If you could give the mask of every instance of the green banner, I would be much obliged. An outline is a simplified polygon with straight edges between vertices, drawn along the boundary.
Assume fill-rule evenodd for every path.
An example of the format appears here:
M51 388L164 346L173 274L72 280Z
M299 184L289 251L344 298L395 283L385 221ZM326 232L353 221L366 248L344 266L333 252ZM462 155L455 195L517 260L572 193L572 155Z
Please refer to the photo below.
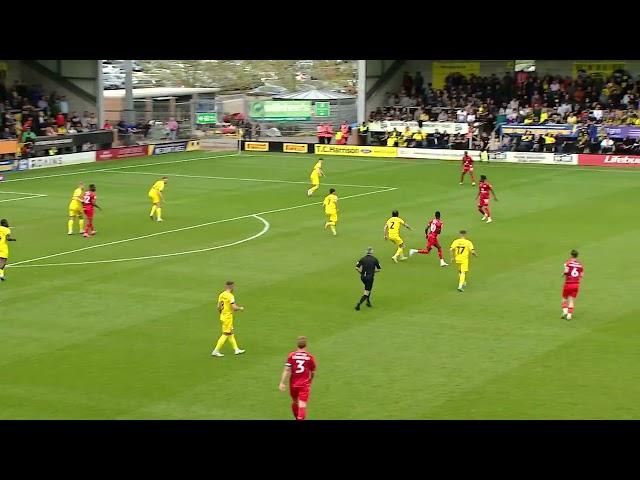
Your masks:
M249 117L254 120L267 121L286 121L307 120L311 119L312 106L311 101L257 101L252 103L251 102Z
M329 117L330 115L330 102L316 102L315 105L315 113L316 117Z
M217 113L196 113L196 124L217 124Z

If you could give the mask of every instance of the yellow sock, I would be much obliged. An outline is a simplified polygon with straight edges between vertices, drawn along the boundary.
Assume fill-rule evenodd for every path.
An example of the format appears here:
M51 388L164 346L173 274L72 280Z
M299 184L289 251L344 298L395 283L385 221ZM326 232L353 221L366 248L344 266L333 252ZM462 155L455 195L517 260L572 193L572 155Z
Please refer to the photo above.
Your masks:
M4 269L0 269L0 277L4 277Z
M336 235L337 234L336 229L333 223L332 225L331 223L330 227L333 234L334 235Z
M70 219L68 221L68 233L72 233L73 229L73 221L74 220Z
M79 231L82 232L84 231L84 223L85 223L83 218L80 218L78 224L79 222Z
M235 335L230 335L229 337L229 341L234 350L236 350L238 349L238 345L235 338Z
M151 209L150 216L153 216L156 211L156 205L153 205Z
M157 218L160 219L161 219L161 210L163 210L159 207L157 207L156 210L157 214Z
M399 247L398 246L396 253L395 252L394 257L402 256L403 252L403 248Z
M222 347L226 341L228 336L223 334L222 334L218 340L216 345L214 350L219 352Z
M314 192L319 188L319 185L316 185L312 186L309 190L309 192L313 193Z
M459 276L459 287L457 288L462 288L465 282L466 274L467 273L460 273Z

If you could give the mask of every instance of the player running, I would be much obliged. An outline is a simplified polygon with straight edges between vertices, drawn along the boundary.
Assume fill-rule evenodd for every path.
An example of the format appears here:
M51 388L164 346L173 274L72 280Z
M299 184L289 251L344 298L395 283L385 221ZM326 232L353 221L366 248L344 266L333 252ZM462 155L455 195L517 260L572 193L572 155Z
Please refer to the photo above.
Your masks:
M466 230L460 230L460 238L453 241L450 247L451 261L456 263L459 273L459 282L457 290L463 293L463 289L466 285L466 275L469 270L469 260L470 254L477 257L473 243L466 238Z
M484 175L480 175L479 190L477 195L478 201L477 207L479 212L483 215L481 219L482 221L487 220L486 224L487 223L491 223L492 221L489 207L490 195L493 195L494 200L498 201L493 188L491 184L487 181L487 177Z
M384 227L384 240L391 240L397 247L396 253L392 256L392 260L397 264L399 256L401 260L405 260L408 258L404 254L404 242L400 236L400 227L403 226L408 229L412 230L410 226L401 218L399 216L399 212L395 209L390 217L387 221Z
M460 184L462 186L465 174L469 173L472 181L472 186L475 186L475 178L473 172L473 159L466 150L462 159L462 166L463 168L460 179Z
M152 221L155 213L157 216L157 221L159 222L163 221L161 215L162 211L161 204L164 200L163 191L168 180L167 176L163 176L162 178L154 183L148 193L149 198L151 199L152 207L150 213L150 218Z
M220 318L222 329L222 334L219 338L215 347L210 355L217 357L222 357L225 355L219 352L225 342L229 339L231 345L234 349L234 353L237 355L245 353L245 350L239 348L234 335L233 322L233 313L236 311L243 311L245 308L236 304L234 294L233 296L234 285L234 281L227 281L225 285L225 290L218 296L218 310L220 314Z
M89 190L84 193L82 202L84 214L86 218L86 226L82 237L88 238L91 234L92 236L97 233L94 227L93 223L94 211L94 207L101 209L96 202L96 187L93 183L89 186Z
M443 251L438 240L438 236L442 230L443 223L441 220L441 213L438 211L435 212L435 218L429 220L425 229L425 233L427 241L426 249L410 249L409 256L411 256L416 253L425 254L429 254L432 248L436 247L440 261L440 267L449 266L443 259Z
M311 188L307 190L307 195L310 196L319 188L320 184L320 177L324 175L322 168L323 160L319 159L317 163L314 166L312 171L310 175L311 184L312 184Z
M74 219L78 218L78 232L82 233L84 229L83 201L84 191L84 182L79 182L78 187L73 192L71 201L68 208L69 212L68 227L68 235L73 235L73 229Z
M292 411L296 420L304 420L306 416L307 403L309 398L311 384L316 370L316 363L314 357L306 351L307 341L306 337L300 336L297 340L297 349L288 355L284 370L282 374L279 386L280 391L286 391L286 381L289 380L290 392L292 400Z
M574 308L574 300L578 295L580 283L583 276L584 270L583 265L577 259L578 255L578 251L574 249L571 252L571 258L564 263L564 270L563 274L565 278L562 295L562 314L561 318L572 319Z
M0 281L5 281L4 269L7 263L9 256L9 249L8 242L17 240L11 237L11 230L8 223L7 219L1 219L0 222Z
M328 221L325 224L324 228L330 227L331 230L334 236L337 235L336 227L338 219L338 198L336 194L335 195L336 189L331 188L328 194L323 201L323 204Z

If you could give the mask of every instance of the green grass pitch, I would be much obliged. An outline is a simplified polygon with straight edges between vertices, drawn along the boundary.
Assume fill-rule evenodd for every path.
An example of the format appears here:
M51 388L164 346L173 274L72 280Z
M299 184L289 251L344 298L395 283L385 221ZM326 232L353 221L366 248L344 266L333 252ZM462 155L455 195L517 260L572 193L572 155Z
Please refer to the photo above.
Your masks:
M500 164L477 165L476 174L485 173L495 188L500 202L492 202L493 224L484 225L475 209L476 187L458 185L459 162L324 157L326 177L314 198L306 195L314 155L187 153L11 174L0 186L0 217L7 218L18 241L12 244L6 283L0 284L0 419L291 419L290 398L276 389L284 362L298 335L307 335L319 367L310 398L309 419L630 419L640 417L640 392L637 337L640 312L637 240L640 236L636 202L640 171ZM394 208L415 230L402 232L408 247L423 247L425 221L438 208L445 223L441 240L446 249L460 228L466 228L480 255L472 261L466 292L458 293L455 269L439 267L435 252L393 265L393 245L383 240L383 225ZM98 203L105 209L96 213L96 237L66 236L67 204L78 180L97 184ZM209 356L220 331L215 302L227 279L236 280L236 301L246 309L235 316L236 336L246 354L235 357L227 343L223 359ZM573 247L578 249L586 271L572 322L560 320L561 267ZM373 246L384 270L376 277L371 309L353 310L363 289L353 265L368 246ZM147 190L161 174L169 175L162 223L149 221ZM337 238L323 229L325 219L320 202L332 185L341 199Z

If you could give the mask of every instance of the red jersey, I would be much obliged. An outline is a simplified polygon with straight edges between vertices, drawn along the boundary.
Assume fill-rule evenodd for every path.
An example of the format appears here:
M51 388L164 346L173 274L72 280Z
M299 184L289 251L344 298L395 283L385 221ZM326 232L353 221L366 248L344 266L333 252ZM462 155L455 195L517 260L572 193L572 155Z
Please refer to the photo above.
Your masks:
M468 155L464 155L462 160L464 168L469 168L473 166L473 161L472 157L467 154Z
M442 230L443 222L439 219L433 219L428 222L428 223L425 230L426 235L436 237L440 234Z
M584 269L582 264L577 260L572 258L564 263L565 284L574 284L579 285L580 282L583 275Z
M83 202L83 208L88 209L92 209L95 203L96 197L96 196L95 192L91 191L86 191L84 194L82 204Z
M490 193L492 190L492 186L490 183L481 181L479 183L479 198L482 199L489 199L490 197Z
M286 362L286 366L291 368L290 387L307 387L311 385L312 374L316 368L314 356L305 351L297 350L290 353Z

